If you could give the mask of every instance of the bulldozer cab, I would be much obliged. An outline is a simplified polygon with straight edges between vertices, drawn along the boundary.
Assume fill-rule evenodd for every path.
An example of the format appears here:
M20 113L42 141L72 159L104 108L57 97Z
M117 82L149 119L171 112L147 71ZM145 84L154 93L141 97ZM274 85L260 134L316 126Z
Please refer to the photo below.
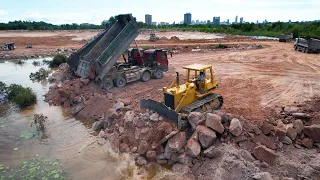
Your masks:
M216 82L215 82L213 73L212 66L209 65L193 64L188 66L182 67L187 70L187 82L190 83L195 83L197 87L197 91L201 94L207 93L214 85L215 87Z

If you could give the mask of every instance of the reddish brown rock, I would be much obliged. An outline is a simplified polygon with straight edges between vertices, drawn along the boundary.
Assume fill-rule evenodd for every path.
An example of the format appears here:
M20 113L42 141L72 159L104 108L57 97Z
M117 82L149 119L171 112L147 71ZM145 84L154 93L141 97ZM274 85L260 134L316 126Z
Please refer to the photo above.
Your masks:
M206 126L212 129L220 134L222 134L224 131L224 127L221 122L221 118L220 116L216 114L209 113L208 112L207 117L205 124Z
M118 117L118 113L117 112L114 108L110 108L107 112L107 114L106 114L109 118L114 119Z
M166 146L166 150L171 153L180 152L186 144L187 143L186 139L186 135L185 132L179 132L179 133L175 135L169 139L167 144Z
M223 154L223 152L217 148L213 145L211 146L205 150L204 149L204 153L203 151L204 155L210 158L214 158L218 157Z
M191 112L188 117L188 120L191 125L193 129L196 129L197 126L204 121L204 117L202 113L198 112Z
M320 142L320 124L314 125L316 124L309 126L305 126L304 131L303 129L304 134L305 134L309 137L314 141L316 142Z
M266 136L263 134L260 135L255 137L253 140L256 144L261 144L269 148L274 150L276 149L276 145L274 139L270 138L272 137Z
M156 159L156 151L152 150L148 150L150 151L147 151L146 156L148 159Z
M286 134L291 140L295 140L297 136L297 130L292 127L288 127L287 130L287 134Z
M276 138L277 136L280 141L281 141L285 139L286 133L286 127L282 121L280 120L279 119L277 126L275 128L275 132Z
M262 127L261 126L263 134L268 135L270 134L273 128L273 125L265 121L264 120Z
M304 138L302 141L302 145L307 148L310 149L313 147L313 140L309 138Z
M201 147L198 141L197 141L193 139L189 139L187 143L186 152L186 153L192 157L196 157L200 154L201 148Z
M212 145L212 144L216 139L216 133L212 130L205 126L200 125L198 126L197 126L196 130L198 134L198 138L200 143L202 147L206 149L207 148Z
M70 108L70 106L71 104L69 99L67 100L63 103L63 107L66 108Z
M157 130L158 128L159 132L164 132L165 136L166 135L170 134L173 130L173 128L171 124L167 122L163 122L158 126Z
M193 166L192 161L192 157L188 156L186 153L182 153L182 154L178 156L178 162L182 164L189 166L187 167L192 167Z
M138 151L137 151L140 155L144 155L150 148L150 145L144 140L140 141L138 148Z
M86 79L80 78L80 82L85 86L89 84L90 80L88 79Z
M262 145L260 145L255 148L254 147L253 153L252 153L255 158L259 160L267 163L270 164L274 163L278 156L274 151Z
M297 134L301 134L304 128L304 126L303 122L299 119L294 121L293 122L293 128L296 129L297 133Z

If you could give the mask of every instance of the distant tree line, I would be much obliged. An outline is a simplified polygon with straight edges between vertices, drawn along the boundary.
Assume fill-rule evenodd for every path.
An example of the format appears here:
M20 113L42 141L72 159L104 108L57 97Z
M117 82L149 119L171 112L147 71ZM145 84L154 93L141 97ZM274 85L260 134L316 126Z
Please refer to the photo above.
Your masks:
M262 23L258 24L250 23L237 24L227 25L217 25L209 24L189 25L183 24L165 25L161 26L161 25L154 27L155 29L164 30L174 30L191 31L195 31L211 33L222 33L238 35L259 36L266 36L279 37L280 34L288 34L292 33L294 38L301 36L308 37L320 38L320 22L299 22L291 23L277 22L272 23Z
M252 23L245 23L241 24L223 25L204 24L190 25L183 24L161 25L156 26L152 25L149 25L142 22L137 22L140 28L156 29L161 30L171 30L192 31L196 31L210 33L223 33L237 35L260 36L270 36L277 37L281 34L288 34L293 33L293 37L304 36L318 38L320 38L320 22L305 22L285 23L283 22L265 23L256 24ZM99 25L95 25L86 23L80 24L73 23L69 24L55 25L41 21L40 22L22 21L14 21L6 23L0 23L0 30L69 30L92 29L103 29L106 27L111 27L116 21L116 16L111 16L108 21L104 21Z

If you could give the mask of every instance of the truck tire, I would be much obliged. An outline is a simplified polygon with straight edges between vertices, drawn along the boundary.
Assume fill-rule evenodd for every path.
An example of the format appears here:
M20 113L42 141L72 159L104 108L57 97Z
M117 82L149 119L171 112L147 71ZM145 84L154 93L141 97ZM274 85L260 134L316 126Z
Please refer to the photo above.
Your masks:
M149 71L144 71L141 76L141 81L146 82L150 80L151 79L151 75Z
M114 84L116 87L120 87L121 88L126 86L126 82L125 78L124 78L121 76L117 77L114 81Z
M109 90L113 88L114 86L112 80L108 79L104 80L100 82L100 86L102 89Z
M157 79L159 79L163 78L163 71L162 71L158 69L158 71L157 69L154 73L154 77Z
M298 51L298 46L294 46L295 51Z

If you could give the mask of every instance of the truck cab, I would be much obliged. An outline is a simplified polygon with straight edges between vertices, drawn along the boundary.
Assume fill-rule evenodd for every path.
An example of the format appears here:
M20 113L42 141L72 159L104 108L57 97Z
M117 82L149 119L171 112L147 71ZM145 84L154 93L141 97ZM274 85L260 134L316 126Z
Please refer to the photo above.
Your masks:
M152 67L156 67L161 70L165 72L169 71L168 70L168 65L167 52L166 50L154 49L144 50L144 62L147 66Z

